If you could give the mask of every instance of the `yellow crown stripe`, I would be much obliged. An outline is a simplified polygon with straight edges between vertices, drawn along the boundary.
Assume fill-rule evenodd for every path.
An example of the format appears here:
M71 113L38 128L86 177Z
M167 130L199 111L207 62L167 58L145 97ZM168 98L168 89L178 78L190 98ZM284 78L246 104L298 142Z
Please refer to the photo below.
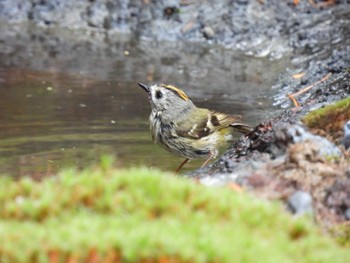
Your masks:
M180 89L174 86L170 85L163 84L161 85L165 88L170 89L176 92L182 99L186 101L189 100L188 96Z

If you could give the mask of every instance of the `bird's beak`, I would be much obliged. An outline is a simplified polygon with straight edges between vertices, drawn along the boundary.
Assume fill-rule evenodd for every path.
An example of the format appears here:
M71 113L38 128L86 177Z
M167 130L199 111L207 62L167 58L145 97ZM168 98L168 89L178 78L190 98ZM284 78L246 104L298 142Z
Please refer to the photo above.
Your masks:
M142 83L138 83L138 85L148 93L150 93L150 90L148 86Z

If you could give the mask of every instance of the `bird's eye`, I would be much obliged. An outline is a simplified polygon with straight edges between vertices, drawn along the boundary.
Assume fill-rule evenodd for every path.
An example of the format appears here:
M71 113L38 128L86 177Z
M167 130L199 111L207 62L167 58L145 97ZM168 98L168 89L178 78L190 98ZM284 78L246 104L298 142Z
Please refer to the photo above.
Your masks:
M155 97L157 98L155 99L161 99L163 97L163 93L160 91L156 91Z

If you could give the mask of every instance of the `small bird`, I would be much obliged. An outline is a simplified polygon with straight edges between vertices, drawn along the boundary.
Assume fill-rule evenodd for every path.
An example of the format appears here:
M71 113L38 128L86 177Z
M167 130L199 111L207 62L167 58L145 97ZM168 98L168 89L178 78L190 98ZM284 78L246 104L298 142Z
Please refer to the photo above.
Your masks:
M191 159L206 158L202 166L203 167L213 158L217 157L219 148L226 145L228 142L233 140L233 133L236 131L246 134L252 130L252 126L239 122L242 116L236 115L230 115L207 109L196 107L193 103L183 91L175 86L163 84L155 84L150 86L140 83L137 84L147 92L151 103L152 111L149 118L150 122L150 127L153 141L172 153L187 158L177 167L176 173Z
M344 136L342 142L342 143L347 151L348 148L350 148L350 120L346 122L344 126Z

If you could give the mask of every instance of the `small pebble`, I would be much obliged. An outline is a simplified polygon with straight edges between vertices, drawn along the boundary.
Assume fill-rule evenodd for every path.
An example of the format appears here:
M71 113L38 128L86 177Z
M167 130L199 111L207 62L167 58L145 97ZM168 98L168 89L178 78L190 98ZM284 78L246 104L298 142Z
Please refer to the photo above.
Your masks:
M345 216L346 220L350 220L350 208L348 208L345 212Z
M202 32L205 38L210 39L212 39L213 38L215 34L214 30L210 27L207 26L203 28Z
M344 126L344 136L342 142L343 146L344 144L345 149L348 149L350 146L350 120L346 122Z
M306 192L302 191L297 191L291 195L288 200L288 205L292 212L297 215L301 215L307 213L311 213L313 212L312 203L312 198L310 194Z

